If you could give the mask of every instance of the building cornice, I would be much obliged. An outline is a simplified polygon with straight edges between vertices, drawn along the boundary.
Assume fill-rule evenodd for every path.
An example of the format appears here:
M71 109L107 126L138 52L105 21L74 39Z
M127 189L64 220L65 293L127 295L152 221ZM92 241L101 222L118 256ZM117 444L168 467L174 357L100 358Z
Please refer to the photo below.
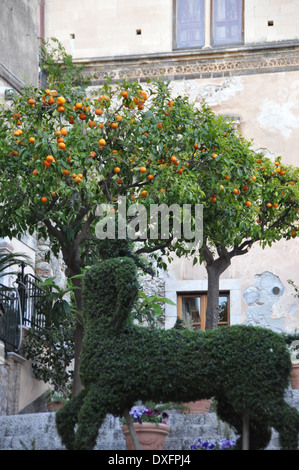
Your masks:
M299 70L299 41L289 41L273 43L249 45L229 48L190 50L167 52L163 53L105 57L82 59L74 59L75 64L85 66L85 73L92 76L94 86L103 83L108 75L115 81L124 79L144 81L148 79L164 78L170 80L222 77L226 76L293 71Z

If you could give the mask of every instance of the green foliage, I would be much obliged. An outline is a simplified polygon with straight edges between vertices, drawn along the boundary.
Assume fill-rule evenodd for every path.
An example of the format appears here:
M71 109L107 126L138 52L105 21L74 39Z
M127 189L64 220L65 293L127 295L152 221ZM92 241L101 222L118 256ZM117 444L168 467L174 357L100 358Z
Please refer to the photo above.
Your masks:
M8 272L7 269L15 266L25 262L30 266L31 262L29 258L25 255L21 253L7 253L3 251L0 251L0 276L12 274L16 274L16 270Z
M66 53L65 49L59 41L55 38L51 38L51 40L44 43L43 44L40 51L40 64L42 71L46 73L47 77L47 83L50 88L54 88L60 84L63 84L64 88L68 87L78 87L85 89L90 83L92 77L84 77L83 73L84 67L82 66L75 66L71 55Z
M151 329L133 325L130 312L138 294L138 286L134 261L127 257L116 258L122 251L114 250L114 259L106 259L86 272L84 282L84 320L85 332L81 366L81 378L85 389L57 414L57 428L67 449L92 449L95 445L98 429L108 412L122 417L125 410L129 410L139 399L144 403L151 400L157 403L191 401L213 397L217 400L220 418L232 425L238 434L242 435L242 415L248 413L252 430L250 448L255 449L265 448L270 438L269 428L273 425L279 432L283 448L290 449L297 448L299 425L299 413L284 402L284 394L289 382L291 363L284 337L266 329L241 325L204 332L186 330L179 326L170 330Z
M44 291L36 306L38 313L44 315L45 320L42 327L37 327L33 326L28 330L22 350L26 358L32 360L32 368L35 378L50 384L53 388L53 391L62 394L63 398L68 398L71 390L73 374L71 363L74 358L75 326L75 317L69 302L63 297L68 293L73 291L73 288L63 289L56 285L53 278L49 278L38 284L39 288Z
M146 322L150 326L156 326L158 321L163 316L162 304L176 305L170 299L156 295L147 296L143 291L139 291L138 300L135 304L132 312L133 318L137 320L141 323Z

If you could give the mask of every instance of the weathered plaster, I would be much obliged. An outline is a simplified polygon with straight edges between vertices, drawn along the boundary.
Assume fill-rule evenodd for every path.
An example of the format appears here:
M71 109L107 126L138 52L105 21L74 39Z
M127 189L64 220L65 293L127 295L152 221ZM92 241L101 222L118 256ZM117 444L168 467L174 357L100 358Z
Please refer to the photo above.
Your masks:
M278 332L287 331L295 331L299 318L299 312L295 303L290 305L287 311L284 306L280 301L285 292L285 287L279 277L268 271L254 276L255 284L249 286L244 290L243 295L247 305L247 310L245 320L245 324L255 325L268 328Z
M291 136L292 132L296 130L299 126L299 116L294 114L296 106L294 102L287 101L283 102L279 102L273 99L265 98L260 107L259 113L257 116L257 120L261 128L273 134L280 133L283 137L287 138Z

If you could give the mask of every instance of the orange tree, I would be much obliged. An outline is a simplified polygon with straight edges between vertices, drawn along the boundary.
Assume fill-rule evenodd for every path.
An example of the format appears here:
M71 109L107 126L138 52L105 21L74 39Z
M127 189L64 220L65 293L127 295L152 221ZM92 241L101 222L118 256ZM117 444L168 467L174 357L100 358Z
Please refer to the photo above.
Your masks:
M198 109L184 97L172 98L169 85L159 82L142 87L139 83L126 81L114 85L108 79L102 88L93 93L60 76L55 88L44 89L24 88L22 96L15 96L9 106L2 106L0 111L1 235L18 236L26 230L50 239L53 252L61 250L67 269L67 276L74 277L76 303L78 313L75 346L74 394L79 390L78 369L83 331L81 319L82 304L80 275L92 250L97 244L95 229L97 222L97 207L102 203L110 203L113 213L117 215L120 196L126 196L126 208L140 202L149 211L152 204L189 204L193 209L196 204L203 204L203 231L202 244L190 251L183 238L175 238L170 234L169 239L142 239L136 250L137 254L152 253L159 264L165 267L165 254L171 262L171 253L181 256L191 255L194 261L205 262L208 274L208 292L207 329L217 326L218 312L219 278L235 256L246 253L253 243L260 242L265 246L281 238L296 237L298 214L298 170L282 164L279 157L275 163L251 150L251 144L242 137L224 117L214 115L204 103ZM196 220L193 210L193 227Z

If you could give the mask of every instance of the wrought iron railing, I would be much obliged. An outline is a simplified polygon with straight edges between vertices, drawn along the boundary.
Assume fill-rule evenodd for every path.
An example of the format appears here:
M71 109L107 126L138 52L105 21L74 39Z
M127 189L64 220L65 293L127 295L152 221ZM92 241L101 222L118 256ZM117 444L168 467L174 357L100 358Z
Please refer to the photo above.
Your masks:
M8 287L0 284L0 340L4 342L7 351L18 351L21 344L23 327L41 329L45 324L46 319L45 315L48 305L45 299L45 293L39 286L40 281L37 277L31 274L24 275L24 267L22 264L22 271L18 274L14 287Z
M1 317L0 322L0 340L4 342L6 349L10 351L14 351L19 349L21 338L21 312L19 308L20 304L19 305L18 293L16 289L5 286L0 283L0 313Z

